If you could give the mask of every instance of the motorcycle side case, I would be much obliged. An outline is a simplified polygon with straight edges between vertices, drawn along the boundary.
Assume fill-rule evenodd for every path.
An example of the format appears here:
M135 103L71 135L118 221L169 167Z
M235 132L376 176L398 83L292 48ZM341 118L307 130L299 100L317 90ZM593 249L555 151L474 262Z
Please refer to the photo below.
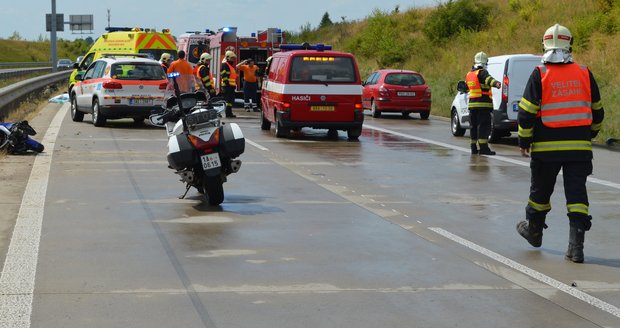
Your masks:
M221 154L226 157L231 158L236 158L244 152L245 146L245 139L241 130L237 123L227 123L221 127L221 136L220 140Z
M170 166L174 169L179 170L194 165L198 161L198 157L195 150L193 146L188 139L184 133L179 135L175 135L170 137L168 141L168 152L167 159Z

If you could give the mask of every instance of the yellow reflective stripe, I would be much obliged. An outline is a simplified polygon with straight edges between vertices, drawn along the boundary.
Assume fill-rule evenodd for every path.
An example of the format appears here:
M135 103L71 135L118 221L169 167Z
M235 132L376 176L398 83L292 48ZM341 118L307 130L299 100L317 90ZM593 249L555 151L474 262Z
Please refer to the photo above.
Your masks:
M478 143L482 145L483 144L487 144L488 142L488 140L486 139L480 139L479 138Z
M540 204L535 202L531 200L528 200L528 205L534 209L535 210L541 212L546 211L550 211L551 209L551 205L550 203L544 204Z
M525 98L521 98L521 100L518 106L527 112L533 114L537 114L540 108L541 107L537 105L532 103L526 99Z
M534 137L533 136L533 128L527 129L526 129L519 125L518 128L518 136L524 138Z
M582 213L588 215L588 209L589 209L588 205L580 203L577 203L573 204L567 204L567 209L569 213Z
M591 104L592 111L593 110L599 110L603 108L603 106L601 101L598 101Z
M601 129L602 125L602 123L593 123L591 126L591 130L594 131L599 131Z
M477 140L473 139L470 139L470 144L475 144L473 145L477 144Z
M468 104L468 108L493 108L493 104L492 103L484 102L471 102L471 100Z
M592 146L591 141L579 140L568 140L566 141L558 141L536 142L532 143L531 151L534 152L565 151L592 151Z

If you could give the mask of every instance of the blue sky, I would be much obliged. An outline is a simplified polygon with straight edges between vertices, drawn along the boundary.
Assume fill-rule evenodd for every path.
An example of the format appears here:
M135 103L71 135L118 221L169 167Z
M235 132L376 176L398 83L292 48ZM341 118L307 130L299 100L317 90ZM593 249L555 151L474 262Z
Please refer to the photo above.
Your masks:
M69 39L91 37L96 38L104 32L104 28L108 26L107 9L110 9L110 25L152 28L160 29L169 28L175 36L188 31L203 30L207 29L216 30L225 26L238 26L238 35L245 36L257 31L272 27L293 31L298 31L303 24L310 23L313 28L318 25L324 13L328 12L332 21L340 21L343 16L349 21L366 18L375 9L391 11L398 5L402 9L435 6L439 0L319 0L300 1L264 0L219 1L187 0L143 0L139 1L129 0L56 0L56 12L65 14L65 21L69 21L69 15L94 15L94 27L93 34L78 35L70 33L69 26L65 24L65 32L58 32L58 38ZM41 36L49 38L49 32L45 32L45 13L51 13L51 0L16 0L9 5L5 4L0 12L0 38L7 38L17 31L25 40L36 40Z

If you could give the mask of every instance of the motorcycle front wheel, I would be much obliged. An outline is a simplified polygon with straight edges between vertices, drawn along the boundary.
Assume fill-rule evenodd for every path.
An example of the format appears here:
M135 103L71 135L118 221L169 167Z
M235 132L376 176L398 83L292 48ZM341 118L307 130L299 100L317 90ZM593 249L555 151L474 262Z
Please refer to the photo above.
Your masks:
M210 205L215 206L219 205L223 202L224 198L223 182L220 176L214 176L210 177L204 177L202 180L203 184L202 186L205 193L205 199Z

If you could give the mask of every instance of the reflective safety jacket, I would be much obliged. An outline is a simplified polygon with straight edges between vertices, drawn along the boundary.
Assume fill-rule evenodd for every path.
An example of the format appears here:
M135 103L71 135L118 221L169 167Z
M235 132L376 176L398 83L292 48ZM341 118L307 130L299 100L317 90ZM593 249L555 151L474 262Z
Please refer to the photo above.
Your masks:
M466 74L466 82L469 89L469 97L468 108L470 109L483 108L492 110L493 108L491 86L498 82L484 69L474 69Z
M237 73L236 72L235 67L226 61L221 65L221 82L223 86L236 86Z
M541 73L542 87L542 93L541 107L539 113L545 126L555 128L592 125L592 119L590 80L588 70L585 66L576 64L567 64L563 65L537 66Z
M207 66L203 64L200 64L196 66L196 76L199 82L200 81L201 81L205 88L210 94L214 88L214 86L212 74Z
M528 81L522 98L519 104L518 125L519 147L530 149L532 159L539 159L543 161L588 161L592 159L592 146L591 139L597 135L601 127L604 116L604 110L602 105L598 86L591 72L585 67L571 63L548 63L543 66L535 68Z

